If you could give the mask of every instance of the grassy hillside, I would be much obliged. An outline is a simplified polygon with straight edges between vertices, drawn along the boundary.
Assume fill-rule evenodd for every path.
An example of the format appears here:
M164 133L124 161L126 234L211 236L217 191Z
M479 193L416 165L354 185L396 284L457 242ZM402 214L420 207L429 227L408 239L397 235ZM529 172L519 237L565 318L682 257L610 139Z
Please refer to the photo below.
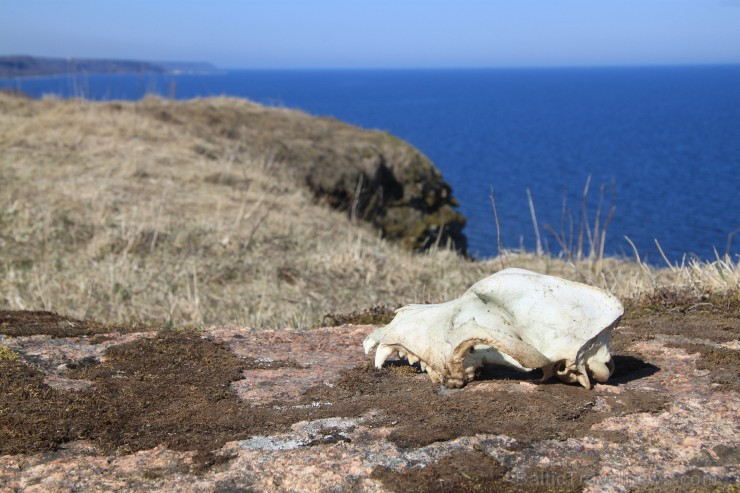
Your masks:
M265 109L243 100L218 98L179 102L151 98L135 103L44 100L33 101L0 94L0 309L51 309L71 316L117 322L139 319L182 325L241 324L256 326L309 326L321 322L327 313L362 310L377 305L397 306L413 302L435 302L457 296L473 282L505 266L520 266L602 286L625 298L653 292L662 287L694 292L739 290L740 272L736 260L724 259L713 264L694 264L670 270L655 270L631 261L591 259L570 263L544 256L510 252L503 258L471 263L442 245L425 253L413 253L383 239L368 225L318 203L314 195L292 171L292 163L272 148L246 145L266 132L273 136L280 128L269 128L254 114L279 112L286 122L306 120L303 114L283 109ZM229 122L238 116L245 131L229 132ZM316 130L327 124L325 120L315 119Z

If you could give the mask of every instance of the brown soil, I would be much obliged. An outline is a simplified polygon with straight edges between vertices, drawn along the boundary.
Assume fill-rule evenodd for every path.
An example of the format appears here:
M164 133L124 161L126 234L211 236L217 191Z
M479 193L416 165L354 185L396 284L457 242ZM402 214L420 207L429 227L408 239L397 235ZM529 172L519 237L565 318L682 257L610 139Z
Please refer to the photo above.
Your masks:
M395 316L395 312L398 307L392 307L385 305L376 305L368 309L358 310L348 313L327 313L322 320L323 326L337 326L346 324L363 325L384 325L390 323Z
M372 472L372 477L379 479L392 491L407 493L435 493L469 491L486 493L491 492L580 492L583 487L583 480L594 475L594 471L586 467L575 470L560 470L556 468L538 470L525 477L520 478L515 482L504 477L508 469L496 460L480 451L475 450L451 455L425 467L412 468L399 472L386 467L378 467Z
M17 359L0 361L0 407L4 425L0 430L0 455L52 450L67 442L80 439L93 441L109 452L131 452L152 448L160 444L174 450L197 450L202 466L213 462L212 452L229 441L283 430L297 421L334 416L360 416L374 408L385 411L377 424L395 425L391 439L401 447L413 447L477 433L502 433L526 442L547 437L562 439L587 433L593 424L608 414L593 412L594 394L580 387L557 384L539 385L538 392L523 394L513 402L506 393L458 393L444 389L417 374L417 368L403 366L377 371L369 364L346 371L336 386L311 388L300 402L331 402L331 408L287 409L283 406L247 406L236 398L228 384L241 378L241 370L301 367L292 361L241 360L220 345L189 333L164 333L152 339L144 339L109 349L103 363L82 365L69 371L69 377L94 381L94 387L77 393L54 389L45 384L41 372ZM658 411L665 401L649 391L609 397L613 414ZM639 360L626 374L616 374L616 378L627 378L645 368ZM484 374L474 386L496 377ZM39 317L52 320L55 328L58 321L42 313Z
M507 470L499 462L479 451L471 451L457 454L443 459L434 464L421 468L415 468L402 472L398 472L386 467L378 467L373 472L373 477L381 480L384 484L393 486L394 490L411 493L465 491L479 491L486 492L501 491L503 477Z
M154 336L109 348L101 362L96 360L67 365L66 377L94 382L87 390L65 391L46 385L43 372L27 357L0 359L0 455L58 450L74 440L89 440L105 453L129 453L161 446L177 451L196 451L195 471L203 471L219 461L228 461L230 457L214 453L228 442L285 431L299 421L333 417L373 416L367 425L391 428L389 439L403 449L480 434L506 435L517 440L514 447L523 450L544 439L562 440L589 435L614 443L623 439L619 432L597 431L591 427L609 417L658 412L667 405L665 394L629 385L614 393L596 393L574 385L536 383L537 376L486 368L464 391L446 389L432 383L417 368L399 364L377 371L368 362L344 371L337 383L310 388L298 401L265 404L241 402L229 385L243 377L242 371L303 367L294 360L263 360L258 353L240 358L223 345L191 332L164 330ZM740 368L736 350L723 346L740 334L736 306L723 313L711 304L690 310L658 313L630 312L614 335L616 371L609 384L618 384L642 379L661 370L640 354L625 350L632 343L668 336L676 346L701 355L698 367L708 369L722 390L737 391ZM446 491L543 490L580 489L580 480L594 474L586 468L561 471L550 467L530 488L525 480L515 484L503 477L508 469L493 458L474 450L449 456L423 468L410 468L400 471L378 466L372 475L390 489L400 491ZM0 334L10 338L39 334L55 337L79 337L111 332L111 327L64 318L48 312L0 312ZM512 392L490 392L491 385L515 383L524 389L512 399ZM349 440L326 429L321 440L309 445ZM736 457L736 449L714 451L717 456Z
M48 335L56 338L88 336L113 332L133 332L149 330L149 326L141 323L133 323L125 325L102 324L92 321L83 321L46 311L20 311L0 310L0 334L14 337L36 335Z
M351 416L361 414L371 409L385 410L387 424L394 423L390 439L402 447L417 447L440 441L482 433L506 434L524 443L545 438L563 439L588 433L593 424L606 418L608 414L591 412L596 400L594 394L580 387L552 383L538 386L536 392L521 393L514 401L508 393L470 392L462 393L442 388L426 378L418 379L415 374L404 370L394 371L393 367L379 373L369 364L347 371L342 378L331 390L321 386L306 393L312 400L333 402L336 412L337 404ZM636 412L654 412L660 410L665 400L651 392L635 392L627 395L607 396L613 415ZM492 379L500 378L503 372L482 375L471 387L479 386Z
M721 345L740 338L740 303L737 297L719 296L697 298L686 295L673 304L666 300L669 294L655 295L646 303L636 308L637 316L629 312L623 321L621 330L616 332L613 346L617 351L630 342L646 338L667 337L666 346L684 349L689 354L698 353L702 356L697 363L698 368L710 371L712 382L719 384L719 389L740 392L740 352ZM662 302L655 304L656 297Z

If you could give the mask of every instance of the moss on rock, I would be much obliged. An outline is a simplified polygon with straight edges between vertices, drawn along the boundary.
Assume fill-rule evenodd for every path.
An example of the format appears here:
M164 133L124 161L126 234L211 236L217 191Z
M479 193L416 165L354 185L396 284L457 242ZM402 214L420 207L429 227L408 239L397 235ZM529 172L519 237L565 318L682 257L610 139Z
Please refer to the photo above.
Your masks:
M18 358L18 355L10 349L0 346L0 360L6 360L10 361L14 360Z

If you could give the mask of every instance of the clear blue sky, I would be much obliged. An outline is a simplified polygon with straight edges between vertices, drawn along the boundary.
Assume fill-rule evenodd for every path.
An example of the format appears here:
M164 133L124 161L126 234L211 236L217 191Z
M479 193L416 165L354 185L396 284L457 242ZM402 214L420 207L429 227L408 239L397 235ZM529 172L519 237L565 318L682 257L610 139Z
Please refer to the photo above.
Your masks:
M481 67L725 63L740 63L740 0L297 0L185 0L117 1L95 0L0 0L0 54L25 54L61 57L97 57L183 61L209 61L223 68Z

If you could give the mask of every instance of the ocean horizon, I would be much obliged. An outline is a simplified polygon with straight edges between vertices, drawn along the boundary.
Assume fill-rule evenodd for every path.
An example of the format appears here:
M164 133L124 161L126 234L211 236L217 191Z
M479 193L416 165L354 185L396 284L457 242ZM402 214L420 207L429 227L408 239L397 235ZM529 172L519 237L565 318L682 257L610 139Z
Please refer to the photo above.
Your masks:
M233 70L213 75L85 75L0 79L0 88L18 90L32 96L83 97L94 100L137 100L151 94L179 99L213 96L235 96L268 105L298 109L318 116L331 116L361 127L387 131L409 142L430 158L451 184L462 213L468 218L467 233L471 253L479 259L496 255L498 242L491 198L493 190L504 247L537 249L532 213L534 209L543 251L556 256L578 236L578 224L585 208L590 228L609 217L604 250L607 255L634 258L633 242L642 259L657 265L666 265L657 244L672 264L693 256L709 261L720 255L740 256L740 65L709 66L608 67L465 69ZM587 183L590 191L584 202L581 195Z

